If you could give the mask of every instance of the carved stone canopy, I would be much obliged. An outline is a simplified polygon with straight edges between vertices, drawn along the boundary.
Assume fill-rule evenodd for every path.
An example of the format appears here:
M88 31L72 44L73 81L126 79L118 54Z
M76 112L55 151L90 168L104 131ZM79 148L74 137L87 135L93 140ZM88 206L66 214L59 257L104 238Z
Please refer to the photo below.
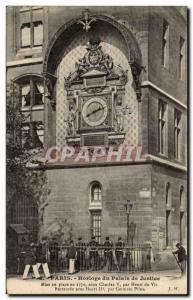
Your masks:
M75 71L68 76L65 80L65 88L68 89L74 84L83 82L83 78L88 77L106 76L106 80L115 78L121 80L122 84L126 84L127 80L127 71L124 71L120 65L118 66L114 65L112 57L108 54L103 52L102 47L100 44L100 40L90 40L86 47L86 52L84 56L78 60L75 64Z

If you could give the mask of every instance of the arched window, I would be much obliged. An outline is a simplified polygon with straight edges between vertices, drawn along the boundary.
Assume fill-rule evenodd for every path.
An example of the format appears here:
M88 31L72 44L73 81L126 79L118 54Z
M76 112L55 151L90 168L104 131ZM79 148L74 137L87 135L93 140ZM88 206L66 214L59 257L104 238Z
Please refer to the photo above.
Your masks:
M101 186L100 183L96 182L95 182L91 185L91 202L98 201L96 202L101 202L102 198Z
M102 210L102 187L100 183L96 181L94 182L92 182L90 186L90 201L89 208L91 216L91 236L95 236L96 240L100 243L101 239L101 228Z

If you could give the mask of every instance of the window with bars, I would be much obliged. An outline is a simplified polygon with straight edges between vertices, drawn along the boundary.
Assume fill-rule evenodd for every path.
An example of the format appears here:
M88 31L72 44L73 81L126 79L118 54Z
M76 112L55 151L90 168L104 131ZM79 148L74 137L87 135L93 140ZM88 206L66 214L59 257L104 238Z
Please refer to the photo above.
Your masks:
M175 152L175 158L178 160L180 160L181 156L181 122L182 114L179 110L175 109L174 114L174 136Z
M96 240L96 241L100 243L101 241L101 211L92 211L91 214L91 236L95 236Z
M164 67L168 67L169 65L169 25L166 20L163 20L163 24L162 39L162 64Z
M43 9L41 8L28 7L24 9L20 9L20 47L23 48L31 48L35 47L42 46L43 42Z
M91 187L91 202L95 201L100 202L101 202L102 198L101 193L101 185L98 183L93 183Z
M158 130L159 148L159 153L166 155L167 153L167 104L161 100L159 100L159 108L158 125Z
M185 42L183 38L181 36L180 38L180 43L179 58L179 77L182 81L184 79L185 71Z

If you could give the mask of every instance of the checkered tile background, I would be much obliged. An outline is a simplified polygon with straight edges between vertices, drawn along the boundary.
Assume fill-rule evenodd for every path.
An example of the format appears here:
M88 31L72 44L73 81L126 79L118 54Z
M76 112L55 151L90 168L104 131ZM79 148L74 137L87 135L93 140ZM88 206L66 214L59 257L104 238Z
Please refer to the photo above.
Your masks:
M103 27L98 29L97 37L98 35L101 40L102 50L110 55L113 59L115 65L121 65L125 71L128 69L128 82L126 86L125 96L123 101L123 105L129 105L131 114L126 113L124 121L124 126L126 134L126 141L131 145L136 146L138 143L138 107L137 109L138 104L135 92L132 86L133 81L131 71L125 53L124 44L117 32L113 32L106 29ZM64 77L68 76L70 72L74 72L75 67L75 63L78 59L83 57L86 51L85 45L89 40L89 35L83 32L74 38L70 45L68 45L64 53L63 59L59 65L57 72L57 77L58 75L56 94L57 94L56 117L56 139L57 145L63 145L66 143L67 129L67 124L66 122L68 114L67 97L66 91L64 89Z

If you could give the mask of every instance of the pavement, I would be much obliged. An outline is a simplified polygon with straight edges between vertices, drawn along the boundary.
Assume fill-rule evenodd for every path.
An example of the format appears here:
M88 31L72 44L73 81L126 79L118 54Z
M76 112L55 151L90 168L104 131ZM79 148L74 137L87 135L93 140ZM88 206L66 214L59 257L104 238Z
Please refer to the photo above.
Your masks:
M176 270L166 270L158 271L138 272L114 272L86 271L81 271L70 275L66 272L53 273L52 275L52 279L56 277L56 279L63 276L65 280L65 276L71 276L71 278L79 276L87 277L92 276L92 277L107 276L113 276L117 277L124 276L133 276L137 275L139 278L139 276L148 277L160 277L163 279L180 279L181 277L181 273L179 269L174 269ZM7 279L14 278L18 280L23 280L22 275L10 274L8 276L7 274ZM30 274L27 280L34 280L36 279L31 276ZM41 279L44 280L44 278Z

